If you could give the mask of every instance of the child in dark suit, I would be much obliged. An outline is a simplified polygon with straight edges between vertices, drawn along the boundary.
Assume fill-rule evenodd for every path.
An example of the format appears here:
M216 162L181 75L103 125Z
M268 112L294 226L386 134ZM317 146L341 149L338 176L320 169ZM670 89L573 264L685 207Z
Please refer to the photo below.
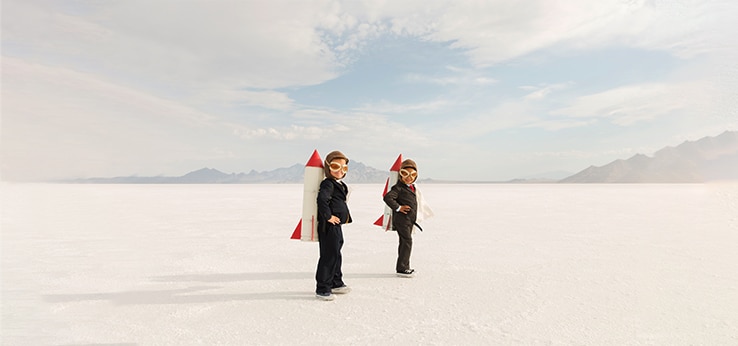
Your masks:
M350 292L350 288L343 283L341 270L342 260L341 249L344 242L341 225L352 222L347 203L348 189L347 185L340 180L347 174L349 159L339 151L333 151L326 156L325 165L325 179L321 182L317 198L318 210L318 235L320 254L316 272L316 297L323 300L334 300L333 294L344 294Z
M413 160L407 159L402 162L398 182L384 195L384 201L393 211L392 221L394 229L396 230L399 238L398 255L396 266L397 275L403 277L413 277L415 273L414 269L410 268L410 257L412 249L412 230L417 220L418 206L418 201L414 184L417 178L417 165Z

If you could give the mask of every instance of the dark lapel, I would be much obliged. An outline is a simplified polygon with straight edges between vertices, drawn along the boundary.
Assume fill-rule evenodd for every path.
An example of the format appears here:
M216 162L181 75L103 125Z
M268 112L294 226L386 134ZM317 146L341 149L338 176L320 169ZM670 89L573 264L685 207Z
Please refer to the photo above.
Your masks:
M332 179L332 181L336 188L336 189L333 190L338 190L341 195L345 198L347 194L346 188L347 190L347 188L345 184Z
M412 189L411 188L409 185L405 184L406 189L414 195L415 195L415 191Z

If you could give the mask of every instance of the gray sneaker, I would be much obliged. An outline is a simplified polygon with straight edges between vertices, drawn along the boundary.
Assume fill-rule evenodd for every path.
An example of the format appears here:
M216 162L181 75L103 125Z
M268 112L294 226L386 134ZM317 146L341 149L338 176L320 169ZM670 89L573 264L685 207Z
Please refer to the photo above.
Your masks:
M346 294L350 292L351 292L351 288L345 285L343 285L343 286L331 289L331 293L336 294Z

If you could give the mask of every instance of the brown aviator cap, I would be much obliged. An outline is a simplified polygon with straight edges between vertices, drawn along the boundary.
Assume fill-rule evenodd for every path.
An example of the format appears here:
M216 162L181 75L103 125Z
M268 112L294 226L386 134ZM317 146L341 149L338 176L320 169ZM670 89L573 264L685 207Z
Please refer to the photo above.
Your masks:
M417 171L417 165L414 160L410 159L405 159L401 164L401 169L410 168L412 168Z
M349 160L342 152L336 150L329 153L326 157L324 167L325 176L328 178L332 178L332 176L330 170L329 165L333 160L338 159L342 159L346 160L346 164L348 164Z

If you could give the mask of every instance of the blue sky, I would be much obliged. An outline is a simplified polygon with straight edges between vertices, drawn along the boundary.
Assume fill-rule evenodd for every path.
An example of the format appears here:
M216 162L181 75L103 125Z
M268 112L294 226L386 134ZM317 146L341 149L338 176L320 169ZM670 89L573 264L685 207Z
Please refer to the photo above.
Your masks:
M71 1L7 0L2 3L2 176L3 180L29 180L132 175L180 175L206 166L230 173L268 170L305 162L315 148L323 155L337 148L353 159L382 170L389 167L399 153L417 160L423 177L459 180L500 180L577 171L641 153L649 155L662 147L738 129L738 75L737 4L732 1L500 1L129 1Z

